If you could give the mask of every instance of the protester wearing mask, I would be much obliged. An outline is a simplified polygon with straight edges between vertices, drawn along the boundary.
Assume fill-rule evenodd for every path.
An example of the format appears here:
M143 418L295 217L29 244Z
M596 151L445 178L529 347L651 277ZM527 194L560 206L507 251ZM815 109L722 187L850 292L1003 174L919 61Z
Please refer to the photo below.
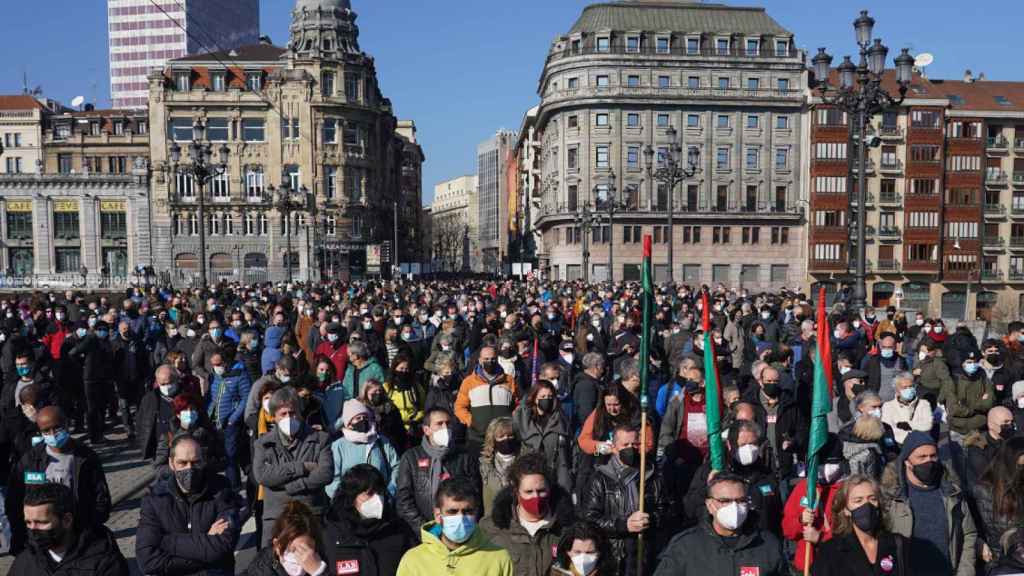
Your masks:
M394 358L387 381L383 385L392 403L398 410L403 422L407 427L411 427L422 419L423 400L425 393L414 370L412 358L404 354L400 354Z
M90 442L95 445L104 441L104 415L113 381L113 353L110 344L108 326L105 322L99 321L91 334L86 335L69 353L83 358L83 370L82 375L86 406L86 422Z
M136 538L136 552L139 566L144 574L184 575L210 571L223 574L235 574L235 549L238 543L240 527L235 498L225 478L206 470L199 443L189 435L182 435L172 440L168 465L172 475L157 480L149 493L143 496ZM182 538L186 538L187 544L181 545Z
M174 438L183 435L191 435L200 445L202 458L206 465L207 471L215 473L223 472L225 468L225 459L223 443L214 426L202 409L202 399L183 392L175 396L172 406L174 414L171 430L168 434L158 435L155 452L154 465L157 478L169 475L170 471L167 464L170 451L170 445Z
M608 562L607 547L607 540L602 530L592 523L584 521L580 521L564 529L555 554L555 565L550 573L554 576L615 576L614 567Z
M895 398L895 389L893 383L893 377L898 373L908 370L908 364L897 351L897 342L896 335L890 332L882 332L877 339L877 353L867 354L860 369L867 374L866 383L868 388L878 393L884 403Z
M1013 416L1010 410L1003 406L995 406L987 412L985 429L972 431L964 440L966 457L965 479L970 486L980 478L994 458L1001 445L1018 434Z
M481 510L479 492L470 478L452 477L440 483L432 503L432 521L421 525L420 536L422 543L409 551L402 558L397 572L397 576L421 576L427 574L446 574L450 576L511 576L515 573L512 560L508 552L488 540L486 535L478 526Z
M462 379L458 371L458 363L451 357L440 358L435 367L436 372L430 375L425 397L424 406L438 406L443 407L454 413L455 402ZM453 430L453 438L462 439L465 435L465 427L461 425L461 422L457 422L457 429Z
M487 427L492 420L499 417L510 417L518 399L516 383L500 368L495 347L484 345L479 352L479 364L473 374L466 377L460 387L456 402L455 416L467 427L467 449L475 453L482 444Z
M333 364L336 375L345 375L348 362L348 347L345 336L345 330L340 323L331 323L327 324L326 331L326 337L324 341L320 343L315 352L316 357L326 357Z
M531 453L517 458L508 471L508 484L496 497L493 506L481 522L480 527L493 543L509 551L513 559L516 574L524 576L548 576L554 561L552 550L556 549L563 531L574 522L574 509L570 493L555 484L548 473L549 468L542 454Z
M836 435L830 433L820 453L821 460L817 468L818 479L816 485L818 491L817 506L813 511L808 508L807 495L807 482L805 478L799 479L788 496L783 513L782 530L784 538L795 543L795 553L791 561L797 572L802 572L813 563L818 545L831 539L834 522L834 509L833 502L842 484L842 480L846 471L843 458L843 444Z
M267 384L272 384L275 390L287 386L293 386L293 378L296 378L296 370L294 358L282 356L275 363L272 370L257 381L252 385L246 402L244 419L249 426L251 431L255 431L254 425L261 406L261 396Z
M909 553L910 543L906 537L886 531L882 523L881 492L877 481L866 475L853 475L847 479L833 502L834 509L832 514L835 524L832 528L833 538L820 546L811 570L812 576L874 576L878 574L922 574L915 570L916 559Z
M779 540L771 533L759 529L755 523L748 521L749 509L748 487L742 478L728 473L722 473L715 476L709 483L704 516L698 524L685 530L670 541L662 554L654 576L672 576L678 574L735 574L737 569L761 576L785 576L790 573L782 554Z
M399 466L399 456L388 439L378 435L373 413L359 400L353 399L346 401L340 419L339 426L341 434L331 445L334 469L332 482L326 486L326 492L329 498L334 497L342 482L342 476L354 466L361 464L369 464L381 473L386 480L386 487L389 494L394 495L397 489L397 478Z
M215 354L223 354L226 345L229 341L224 335L220 321L215 318L209 321L206 331L200 338L191 356L190 361L193 371L200 379L206 383L207 389L212 376L212 367L211 360Z
M154 387L143 396L136 419L136 435L139 441L139 446L143 459L154 459L158 438L168 436L172 429L174 416L173 403L176 396L181 392L172 368L166 365L162 365L156 369ZM164 459L155 459L153 464L162 464L166 458L166 454Z
M224 452L226 456L226 476L233 489L237 491L241 486L239 467L242 462L240 457L243 439L243 422L245 414L246 403L251 393L251 384L244 366L240 361L234 361L234 344L224 343L223 352L214 354L210 360L210 390L205 411L224 439Z
M408 449L400 458L396 499L396 507L399 515L414 532L432 517L438 487L445 478L467 478L476 485L475 494L480 495L480 478L476 462L459 446L451 444L451 425L452 415L442 408L427 409L422 426L422 439L420 445ZM475 509L479 509L479 504L475 502Z
M269 545L273 524L288 502L298 501L310 506L317 514L327 506L324 488L331 481L333 473L333 461L329 439L326 433L309 428L302 420L300 399L292 388L283 388L275 392L270 401L270 412L274 417L275 429L262 435L256 442L253 460L253 475L263 490L263 545Z
M953 385L953 380L949 368L941 355L941 346L929 341L924 341L917 349L917 358L912 372L920 389L921 396L927 399L935 406L939 406L938 399L944 387Z
M1012 383L1017 380L1021 368L1015 363L1008 363L1006 354L1002 343L998 340L990 338L984 341L981 348L983 357L979 365L993 385L995 392L997 404L1003 404L1010 395Z
M382 435L389 440L400 456L410 447L410 439L413 435L403 422L399 411L391 401L386 392L382 382L372 379L366 382L363 389L363 393L358 399L373 412L378 434Z
M59 407L47 406L36 412L36 423L42 440L25 453L10 472L4 504L12 530L11 551L16 554L24 548L26 539L25 525L21 516L26 490L33 485L52 483L62 484L72 490L71 503L76 529L85 530L101 526L108 520L111 509L111 497L101 459L92 449L71 437L62 411Z
M386 485L388 479L376 468L368 464L359 464L349 469L341 478L330 508L325 516L324 539L326 546L325 561L340 572L357 569L359 575L394 576L404 554L416 544L416 540L406 524L399 518L394 510L394 500Z
M308 506L299 502L290 502L285 508L274 524L271 540L272 545L263 548L252 561L245 572L245 576L318 576L333 574L325 560L323 534L318 518Z
M65 485L48 483L30 487L26 493L22 512L29 538L27 547L15 560L8 573L11 576L35 576L58 573L67 573L79 576L129 576L129 566L110 531L104 526L81 529L75 521L71 492ZM54 571L55 564L59 571Z
M545 380L538 380L537 384L532 387L526 401L517 408L512 417L517 437L521 439L525 451L543 454L550 470L554 473L559 486L567 493L571 493L574 486L572 474L571 444L574 437L559 403L557 392L553 384Z
M702 518L704 505L707 498L707 483L719 473L733 474L743 479L751 489L751 507L758 512L757 517L759 530L769 532L780 539L783 504L777 478L768 461L762 455L762 434L760 426L754 422L746 420L736 420L727 430L726 453L722 472L712 471L710 461L706 460L696 473L684 500L684 510L687 522L697 522Z
M626 576L637 576L638 549L636 535L644 532L648 539L657 531L668 512L667 493L663 490L661 475L654 472L653 458L649 458L645 478L640 478L640 451L642 447L637 429L631 425L617 425L612 432L612 455L607 463L596 467L588 483L583 503L582 518L596 524L608 534L610 543L608 553L616 567L617 573ZM643 561L646 568L654 565L654 546L646 546ZM641 512L638 496L640 481L645 483L643 512Z
M907 554L915 560L915 574L953 574L957 576L973 576L975 572L976 543L977 535L971 511L955 475L939 459L937 444L928 434L914 431L906 438L899 459L890 463L883 474L881 482L885 505L884 515L889 521L892 532L911 539Z
M896 397L882 405L882 421L892 429L894 441L901 446L907 435L914 430L930 433L933 427L934 419L932 405L927 399L919 397L913 375L908 372L900 372L893 379Z
M485 437L485 441L478 460L478 465L482 488L481 497L485 512L490 513L493 509L493 502L498 493L508 484L508 472L513 461L522 453L522 444L516 435L513 422L510 418L502 417L494 420L489 424Z
M963 353L959 372L955 374L954 379L941 390L938 402L945 406L950 432L950 440L962 446L965 437L972 431L985 426L987 412L995 404L995 393L992 385L978 363L981 359L978 351L974 350Z
M348 361L343 380L343 385L349 398L361 396L363 386L368 380L373 379L381 382L385 381L385 374L377 360L372 354L371 350L362 338L356 339L354 335L348 346Z
M1024 521L1024 512L1021 508L1021 504L1024 500L1024 477L1021 472L1019 462L1024 459L1024 438L1015 437L1006 440L999 444L985 469L978 479L970 484L976 513L978 537L982 542L981 557L989 565L1002 559L1006 552L1003 547L1003 535L1010 530L1021 526Z
M590 352L583 355L581 365L582 369L577 375L572 385L572 393L574 409L574 417L570 423L574 430L578 430L590 416L593 411L598 407L601 393L605 388L604 384L605 360L603 355L595 352Z
M260 338L259 333L251 329L242 331L238 344L236 356L244 365L249 376L250 382L256 382L263 375L261 367L261 359Z
M864 474L874 478L879 477L886 462L895 458L899 451L890 428L881 421L881 400L875 392L867 390L857 395L852 404L854 419L841 428L838 435L843 444L843 454L849 474Z
M782 478L793 477L796 457L805 451L806 444L807 426L803 424L795 394L781 386L781 372L775 367L768 365L761 370L759 385L749 386L741 397L742 401L746 402L754 406L756 411L755 421L764 425L764 456L770 459L773 467Z

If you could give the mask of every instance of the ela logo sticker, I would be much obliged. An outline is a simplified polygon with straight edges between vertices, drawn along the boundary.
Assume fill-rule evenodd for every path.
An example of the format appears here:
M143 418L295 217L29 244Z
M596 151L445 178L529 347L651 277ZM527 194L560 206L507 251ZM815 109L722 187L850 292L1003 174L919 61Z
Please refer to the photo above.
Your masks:
M39 472L30 472L26 471L24 474L24 480L25 484L31 484L35 485L40 484L45 484L46 480L45 473Z

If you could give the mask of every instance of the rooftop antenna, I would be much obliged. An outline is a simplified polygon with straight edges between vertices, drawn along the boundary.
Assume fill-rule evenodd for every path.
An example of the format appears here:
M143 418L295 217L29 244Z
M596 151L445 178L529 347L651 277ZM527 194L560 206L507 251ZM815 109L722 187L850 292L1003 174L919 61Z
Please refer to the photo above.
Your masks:
M84 96L76 96L71 102L72 107L76 108L80 110L82 105L83 104L85 100Z
M918 55L915 59L915 68L917 68L923 78L927 79L925 68L934 62L934 56L930 53L925 52Z

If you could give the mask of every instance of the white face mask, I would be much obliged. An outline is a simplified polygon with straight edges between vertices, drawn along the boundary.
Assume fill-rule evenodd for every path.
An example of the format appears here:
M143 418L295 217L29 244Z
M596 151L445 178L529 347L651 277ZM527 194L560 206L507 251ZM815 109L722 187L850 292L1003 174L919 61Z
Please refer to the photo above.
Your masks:
M568 364L572 364L574 360L574 355L572 354L566 354L562 355L563 360Z
M741 465L748 466L756 462L759 456L759 447L755 444L747 444L740 446L737 450L737 460Z
M880 407L875 409L871 410L866 414L868 415L877 418L881 419L881 411Z
M301 576L305 573L301 564L293 553L287 552L281 558L281 563L286 573L290 576Z
M917 358L923 362L924 362L924 359L928 357L928 353L926 352L918 352L917 354Z
M917 319L916 318L915 323L917 326L921 326L924 324L924 320L922 317L921 319Z
M159 388L161 394L166 397L170 397L174 395L177 391L177 386L173 384L166 385L160 385Z
M825 481L831 483L838 479L841 473L841 465L833 463L826 463L823 467L823 477Z
M263 411L269 414L270 412L270 400L269 398L262 401L262 407Z
M366 519L381 519L383 514L383 501L379 495L375 495L365 501L360 505L358 510L361 516Z
M598 560L598 556L595 554L589 554L583 553L575 556L571 556L571 560L574 568L580 575L587 576L596 567Z
M301 426L301 421L293 417L289 416L281 419L277 424L282 433L290 438L294 437L298 432Z
M1019 409L1024 409L1024 395L1016 400L1016 403Z
M842 366L838 368L841 375L844 375L849 372L852 368L848 366Z
M450 439L450 433L448 428L443 428L434 432L431 437L432 442L435 446L442 447L448 447Z
M715 515L718 522L726 529L732 531L738 530L742 526L746 519L748 511L747 505L733 502L718 509Z

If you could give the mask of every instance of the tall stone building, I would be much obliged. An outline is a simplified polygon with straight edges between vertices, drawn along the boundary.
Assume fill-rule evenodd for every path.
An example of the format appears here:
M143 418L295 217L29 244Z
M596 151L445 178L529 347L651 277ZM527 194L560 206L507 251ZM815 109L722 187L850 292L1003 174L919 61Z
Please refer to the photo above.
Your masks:
M493 274L502 274L508 272L510 214L509 207L509 194L517 189L518 169L515 162L514 149L516 142L516 133L511 131L501 130L492 137L477 146L477 168L478 232L475 239L479 250L480 271Z
M694 284L718 282L767 289L803 282L805 275L800 150L805 80L804 54L795 49L794 37L760 8L746 8L679 0L626 0L588 5L570 30L552 43L539 83L540 106L535 127L541 142L541 212L536 223L543 235L541 267L550 278L570 280L582 277L582 230L573 219L585 204L601 206L614 186L625 209L617 214L611 231L606 222L592 231L590 279L607 279L609 241L614 241L615 267L613 280L639 280L643 235L652 234L655 245L654 272L656 281L667 281L668 202L674 207L674 280ZM670 145L669 128L678 132L684 158L691 147L699 153L698 172L671 191L646 174L645 150L649 146L656 152L655 169Z
M479 208L477 190L477 176L467 175L436 184L434 188L434 197L431 207L431 243L434 262L440 271L454 272L461 271L480 271L479 258L474 259L473 254L479 250L477 240L479 233Z
M154 227L158 267L174 271L175 282L194 282L204 261L211 280L236 279L248 282L281 279L362 278L366 273L366 246L394 238L395 203L403 197L403 174L418 172L423 153L417 156L413 125L406 126L401 134L389 100L380 92L373 58L359 49L357 19L348 0L298 0L292 13L289 44L285 49L265 44L172 60L164 70L149 75L152 133ZM225 145L230 152L227 171L204 188L172 170L168 148L176 141L187 151L194 122L201 120L207 127L207 138L216 148ZM200 254L199 192L205 192L206 257ZM283 210L277 201L283 190L300 202L297 209ZM184 153L182 163L191 162Z
M178 0L156 3L149 0L107 0L109 60L112 106L116 108L145 108L148 103L149 84L146 77L153 68L162 68L168 60L215 50L228 50L257 43L259 38L259 0Z
M4 152L4 158L0 165L0 174L18 174L37 173L41 171L43 158L42 133L44 125L43 119L48 109L31 95L0 95L0 147Z

